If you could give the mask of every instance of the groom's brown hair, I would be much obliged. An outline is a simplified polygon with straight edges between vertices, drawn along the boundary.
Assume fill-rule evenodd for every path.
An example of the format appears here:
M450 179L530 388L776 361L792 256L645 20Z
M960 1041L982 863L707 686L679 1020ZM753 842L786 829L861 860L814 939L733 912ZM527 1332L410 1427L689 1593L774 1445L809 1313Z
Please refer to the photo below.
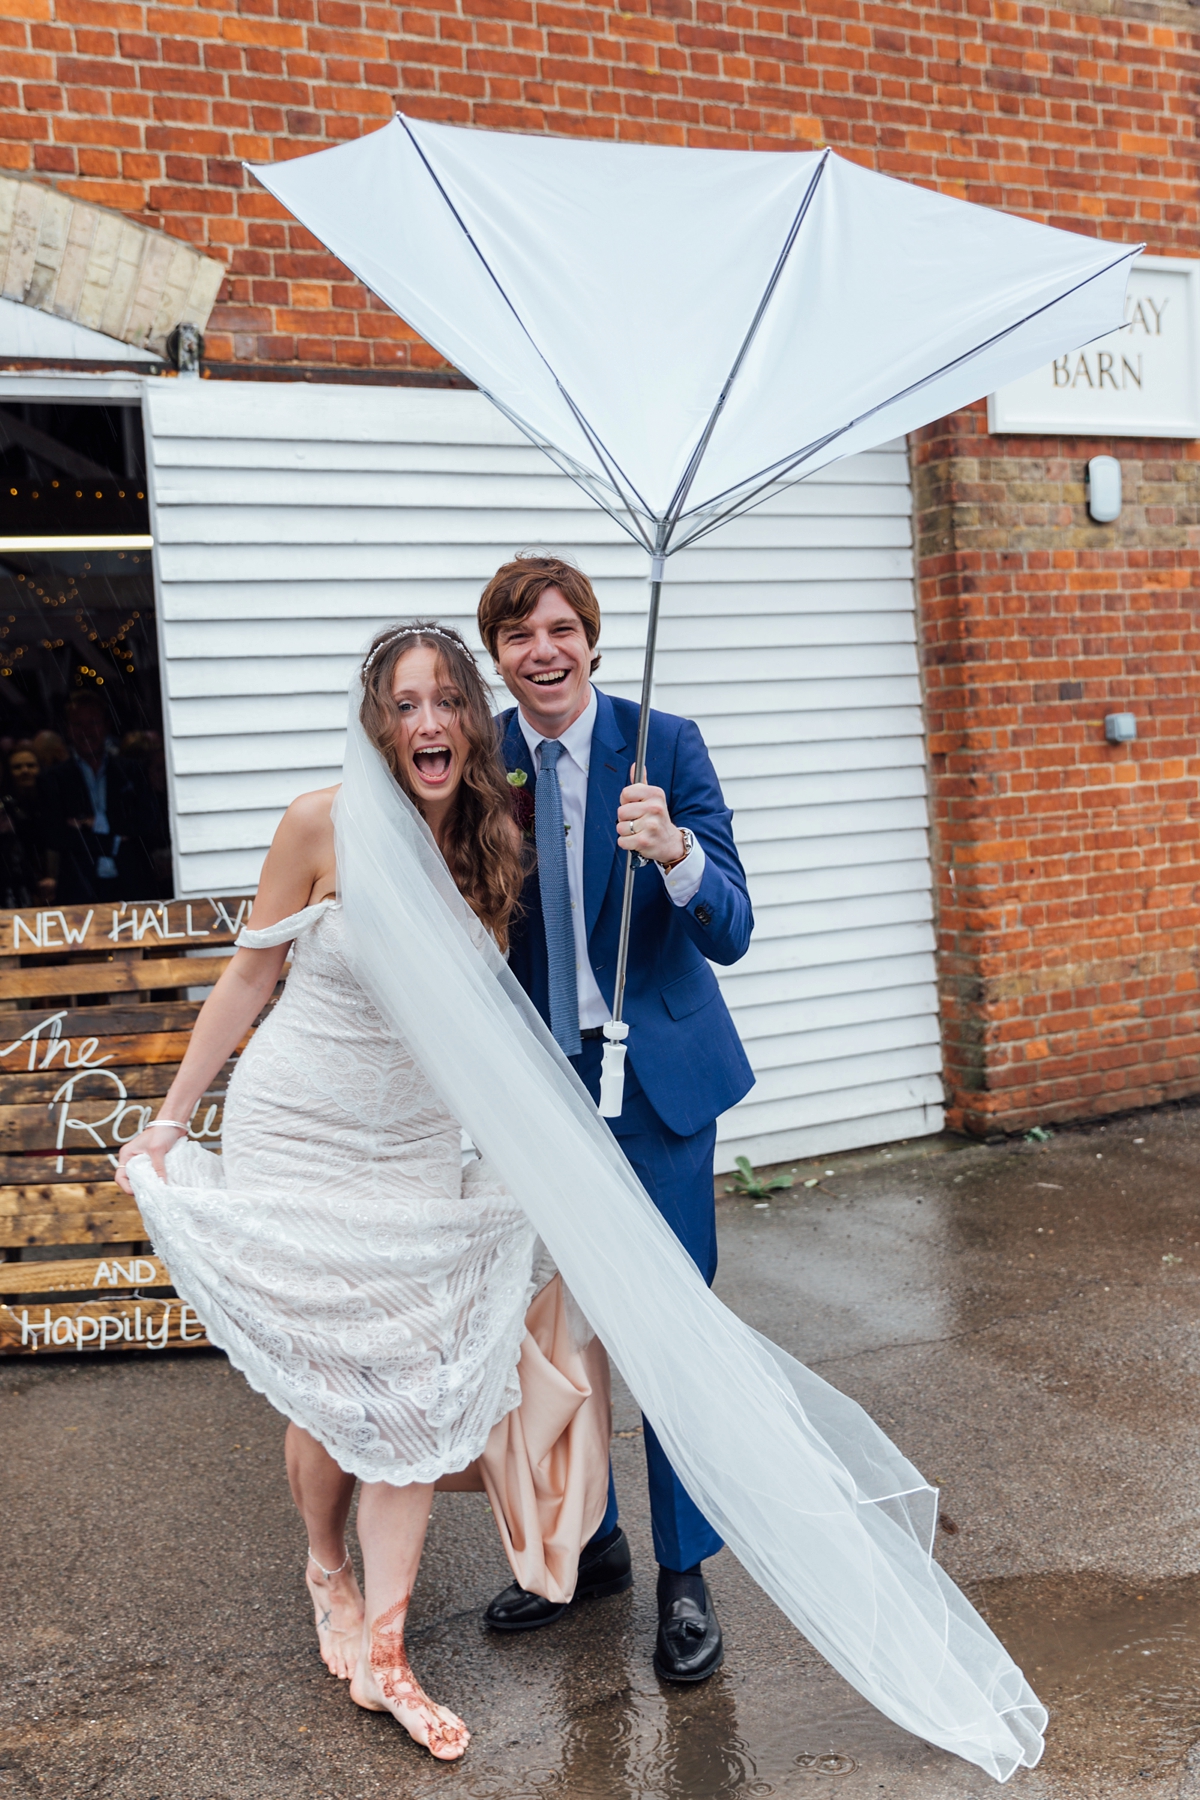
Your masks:
M490 654L496 659L500 631L505 624L522 620L532 613L546 588L557 588L580 618L589 647L594 650L600 634L601 618L599 603L589 580L581 570L562 558L526 552L502 566L490 580L480 600L477 617L480 634ZM592 657L591 671L595 672L601 659L598 653Z

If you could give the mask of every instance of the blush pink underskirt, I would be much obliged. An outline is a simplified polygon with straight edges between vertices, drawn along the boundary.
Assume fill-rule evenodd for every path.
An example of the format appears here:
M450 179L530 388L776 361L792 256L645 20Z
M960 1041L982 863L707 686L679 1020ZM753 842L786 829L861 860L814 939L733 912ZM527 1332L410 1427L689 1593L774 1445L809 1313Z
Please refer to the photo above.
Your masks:
M606 1352L596 1337L581 1349L576 1346L569 1322L560 1277L556 1275L537 1295L529 1308L518 1370L522 1397L519 1405L494 1426L482 1456L461 1473L444 1477L435 1484L439 1490L486 1491L513 1574L522 1587L559 1604L573 1597L581 1546L596 1533L606 1510L611 1419L610 1371Z

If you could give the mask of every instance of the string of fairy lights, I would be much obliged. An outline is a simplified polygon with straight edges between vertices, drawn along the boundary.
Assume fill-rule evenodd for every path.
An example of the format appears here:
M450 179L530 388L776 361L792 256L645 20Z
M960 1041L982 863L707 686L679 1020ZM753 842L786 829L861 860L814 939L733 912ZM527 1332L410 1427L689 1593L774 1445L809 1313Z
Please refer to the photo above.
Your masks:
M131 486L127 489L123 488L116 489L116 497L121 500L134 499L140 502L145 500L145 491ZM57 479L52 479L49 483L43 484L47 491L58 490L64 498L72 491L69 483L65 486ZM42 497L39 489L35 486L28 497L36 502ZM82 488L75 488L73 498L80 500L84 499L86 490ZM21 492L17 486L10 486L9 493L12 498L18 498ZM103 489L94 489L95 500L103 500L105 496Z
M138 671L131 639L141 624L143 613L134 608L107 637L94 628L90 610L72 573L63 575L60 584L43 585L44 578L21 572L13 572L12 579L37 606L52 611L75 604L74 623L83 639L109 658L115 671L132 676ZM36 650L58 651L68 647L64 637L41 636L40 641L14 641L14 628L20 625L18 614L0 615L0 677L12 677L23 659ZM76 687L104 687L105 675L89 660L79 659L74 672ZM148 559L138 553L116 552L119 561L128 562L130 574ZM82 563L81 576L92 573L91 561Z

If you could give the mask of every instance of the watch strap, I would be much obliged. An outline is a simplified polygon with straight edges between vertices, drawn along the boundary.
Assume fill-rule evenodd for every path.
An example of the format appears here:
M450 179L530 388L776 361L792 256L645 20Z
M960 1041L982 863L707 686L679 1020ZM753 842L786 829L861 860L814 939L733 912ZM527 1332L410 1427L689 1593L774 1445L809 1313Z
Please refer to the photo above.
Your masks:
M691 853L695 845L695 836L687 827L680 827L680 831L684 841L684 854L671 862L662 865L664 872L669 873L683 863Z

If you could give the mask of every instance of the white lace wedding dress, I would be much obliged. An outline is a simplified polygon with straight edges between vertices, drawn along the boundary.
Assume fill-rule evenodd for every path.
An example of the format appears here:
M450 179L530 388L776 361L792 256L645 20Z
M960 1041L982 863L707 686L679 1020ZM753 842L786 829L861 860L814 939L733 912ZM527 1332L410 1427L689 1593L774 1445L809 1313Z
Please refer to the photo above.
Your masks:
M478 1459L494 1426L521 1401L517 1372L529 1299L548 1274L533 1227L482 1160L462 1161L460 1127L354 977L344 957L342 905L326 900L261 931L244 930L238 943L256 949L296 939L283 995L238 1062L226 1099L221 1157L185 1140L168 1154L166 1187L143 1160L134 1163L135 1191L151 1238L182 1294L251 1385L323 1444L342 1468L368 1481L431 1482Z

